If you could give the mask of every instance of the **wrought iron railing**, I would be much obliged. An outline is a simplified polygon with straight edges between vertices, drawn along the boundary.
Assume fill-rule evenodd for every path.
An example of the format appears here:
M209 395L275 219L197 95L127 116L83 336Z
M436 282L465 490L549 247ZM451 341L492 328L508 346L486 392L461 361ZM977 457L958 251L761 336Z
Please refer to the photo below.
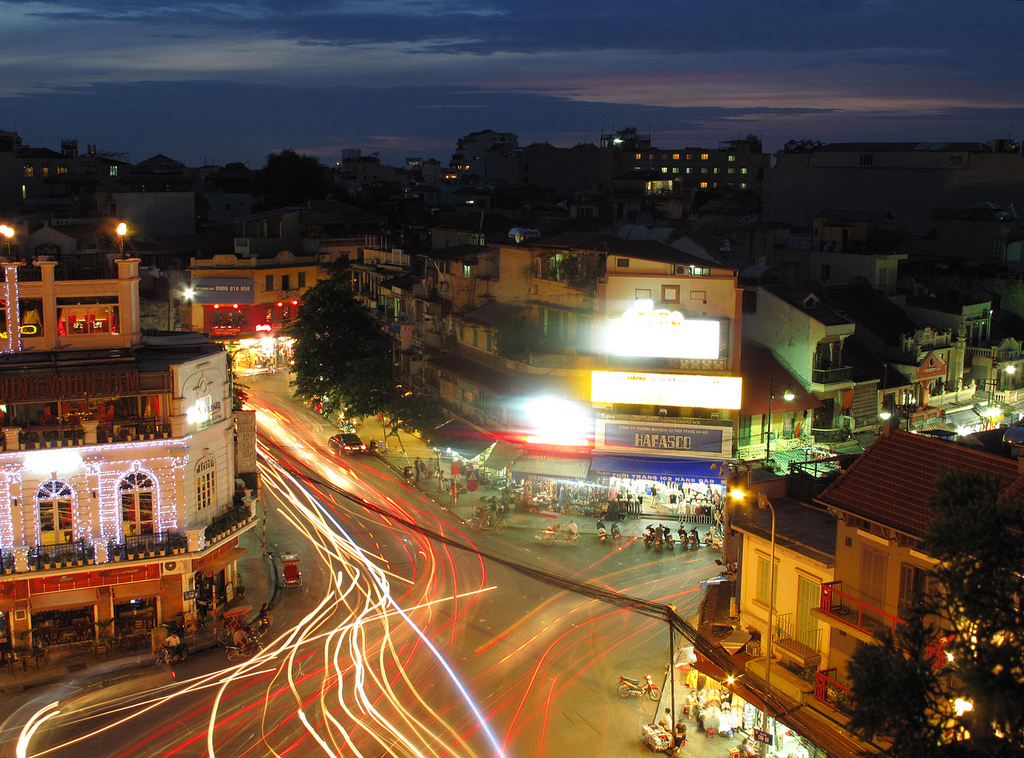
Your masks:
M849 367L839 367L830 369L812 369L812 383L825 385L852 381L852 369Z
M850 714L855 708L855 703L850 689L834 678L836 667L824 670L818 671L815 678L814 698L818 701L841 713Z
M897 617L849 595L841 591L842 581L822 583L821 588L819 609L823 613L863 632L873 636L883 629L887 629L895 638L897 628L907 623Z

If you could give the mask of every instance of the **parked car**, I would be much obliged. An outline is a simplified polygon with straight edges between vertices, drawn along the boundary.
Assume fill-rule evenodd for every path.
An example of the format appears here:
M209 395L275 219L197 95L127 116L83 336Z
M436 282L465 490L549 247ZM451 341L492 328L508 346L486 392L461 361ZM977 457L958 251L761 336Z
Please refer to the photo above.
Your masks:
M329 440L329 447L336 452L352 455L366 454L368 448L357 435L352 433L343 433L332 436Z

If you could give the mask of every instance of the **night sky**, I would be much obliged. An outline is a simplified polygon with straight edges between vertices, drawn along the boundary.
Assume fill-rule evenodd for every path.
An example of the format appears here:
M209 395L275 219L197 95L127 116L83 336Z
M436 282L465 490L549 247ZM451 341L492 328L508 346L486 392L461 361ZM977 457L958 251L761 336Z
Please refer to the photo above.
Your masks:
M766 152L778 150L791 138L830 141L975 141L1024 136L1024 61L1020 41L1024 2L975 0L722 1L476 0L249 0L235 4L178 0L0 2L0 129L18 131L26 144L57 149L64 138L140 161L160 152L190 165L244 161L259 169L268 153L290 148L334 164L346 147L379 152L384 163L401 164L407 156L434 157L447 164L458 137L482 129L515 132L522 145L546 141L562 147L599 140L600 133L631 126L651 135L655 147L709 146L753 132L763 137Z

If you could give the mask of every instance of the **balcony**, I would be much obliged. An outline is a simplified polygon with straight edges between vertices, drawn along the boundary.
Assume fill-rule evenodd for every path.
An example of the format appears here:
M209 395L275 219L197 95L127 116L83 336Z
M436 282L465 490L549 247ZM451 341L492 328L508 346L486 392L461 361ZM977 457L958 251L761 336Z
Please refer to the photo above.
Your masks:
M836 622L845 629L852 632L854 636L863 641L873 641L879 632L886 630L895 638L898 628L906 623L895 616L872 606L843 592L841 580L822 584L818 612L813 614L817 617L823 617L830 622Z
M852 382L852 369L849 367L838 367L829 369L812 369L812 375L811 379L812 385L820 385L823 390L831 385L844 384Z
M107 444L117 442L126 442L167 439L171 438L171 425L155 419L127 419L98 424L96 428L96 438L93 443L82 425L74 423L50 423L34 424L21 429L17 433L17 448L12 447L13 437L7 439L7 450L30 450L80 446L88 444Z
M832 668L817 672L815 677L814 698L819 702L840 713L848 716L853 712L855 705L850 689L834 678L837 669Z
M801 667L817 666L820 662L820 642L821 632L820 628L810 629L798 629L795 623L793 614L781 614L776 617L773 643L782 653L785 657L791 659Z
M46 570L52 568L62 568L90 564L94 562L94 554L92 546L86 546L84 539L51 545L37 545L28 549L28 570Z
M184 553L187 543L185 536L174 532L156 532L154 533L125 536L120 543L110 541L107 548L108 560L118 561L123 559L129 561Z

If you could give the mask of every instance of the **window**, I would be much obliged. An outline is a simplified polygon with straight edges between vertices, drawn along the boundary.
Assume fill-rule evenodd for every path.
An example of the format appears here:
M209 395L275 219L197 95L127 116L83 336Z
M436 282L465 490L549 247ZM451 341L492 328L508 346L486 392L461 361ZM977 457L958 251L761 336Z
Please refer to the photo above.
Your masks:
M115 165L113 165L109 167L109 176L114 177L118 176L118 167Z
M668 173L668 168L664 166L662 167L661 168L661 173Z
M887 567L887 554L863 546L861 555L860 590L860 599L867 605L878 610L883 610L885 602L885 590ZM864 608L864 614L873 618L877 618L877 614L871 614L870 609Z
M692 167L686 167L685 169L685 173L688 174L692 174Z
M69 485L65 482L57 480L50 480L42 484L36 492L36 498L38 503L41 538L41 544L46 545L63 544L72 540L72 491Z
M679 168L677 167L673 167L672 169L672 173L675 174L679 174Z
M80 169L84 174L95 175L97 166L95 162L90 161L88 162L84 162L80 164Z
M709 154L707 153L702 153L701 156L701 160L708 160L709 158Z
M704 189L708 188L708 183L707 181L703 181L701 182L700 183L700 189Z
M662 154L661 159L663 160L667 160L668 158L668 154Z
M693 160L693 154L686 154L686 160L689 161Z
M728 162L735 162L735 155L729 155L727 158Z
M712 173L715 174L719 174L720 170L720 169L716 167L717 168L713 168Z
M66 175L68 172L68 168L66 164L58 164L56 168L56 173L59 175Z
M616 259L616 267L623 268L629 268L629 259L627 258L620 257Z
M265 276L265 291L274 291L274 276L271 274Z
M215 488L216 460L212 456L203 459L196 464L196 472L197 510L202 511L212 506L215 502Z
M639 161L642 160L642 154L638 153L636 154L635 155L635 160Z
M740 173L741 175L745 175L748 174L748 168L742 167L740 169Z
M949 155L949 167L962 167L964 164L964 155Z
M47 164L42 164L41 169L41 175L44 179L50 175L50 166Z
M634 296L636 300L645 299L651 299L651 289L635 289L635 294Z
M281 290L287 290L291 289L290 286L290 275L282 275L281 280L282 280L281 285Z
M772 572L770 568L770 562L768 558L758 556L757 563L757 579L755 600L766 605L770 603L776 606L778 575L778 569ZM769 595L769 587L771 587L771 595Z
M152 479L146 474L135 472L123 478L119 484L119 489L121 504L123 532L125 537L145 534L152 534L157 531L154 527L154 484Z
M678 161L680 158L680 154L676 153L672 155L672 158L673 160Z
M680 295L680 287L677 285L663 285L661 289L661 300L665 303L678 303Z
M297 274L298 280L298 288L304 288L306 285L306 272L300 272Z
M746 189L747 187L747 183L740 183L740 188L742 189Z
M798 585L796 621L796 635L797 641L813 650L819 650L818 622L810 612L818 608L820 603L820 584L804 576L798 576Z
M24 178L34 178L35 174L35 169L34 164L25 164L23 170L23 174Z
M463 278L468 279L472 278L472 269L471 265L467 264L463 264Z
M690 271L690 275L695 277L702 276L710 276L710 268L699 267L695 266L691 266ZM706 299L706 292L705 294L703 299Z
M859 158L859 162L861 166L869 166L873 165L873 155L869 154L861 154Z
M117 297L96 297L94 298L57 298L58 314L58 334L62 336L71 335L102 334L119 334Z
M728 174L735 174L735 168L729 168L728 170Z
M708 169L705 167L704 167L700 169L700 173L702 174L706 174L708 173Z
M916 566L901 563L899 595L897 613L898 618L906 621L915 602L923 598L927 588L926 578L923 570Z

